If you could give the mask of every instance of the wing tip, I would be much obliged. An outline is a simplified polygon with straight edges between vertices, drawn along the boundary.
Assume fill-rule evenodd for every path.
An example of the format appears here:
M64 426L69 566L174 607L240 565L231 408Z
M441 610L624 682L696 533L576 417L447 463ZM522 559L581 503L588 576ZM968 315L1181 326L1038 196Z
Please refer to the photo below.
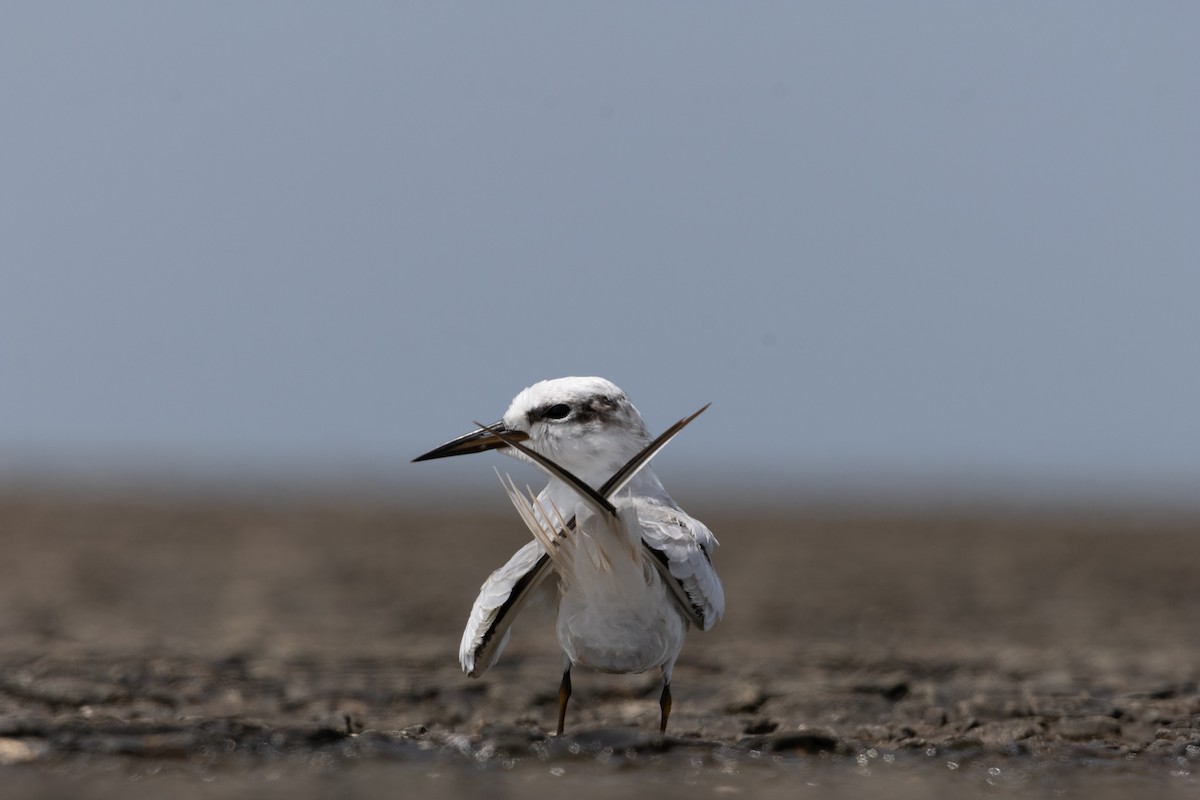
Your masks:
M464 673L469 677L476 678L483 674L487 667L480 668L478 657L478 650L470 653L460 653L460 665Z

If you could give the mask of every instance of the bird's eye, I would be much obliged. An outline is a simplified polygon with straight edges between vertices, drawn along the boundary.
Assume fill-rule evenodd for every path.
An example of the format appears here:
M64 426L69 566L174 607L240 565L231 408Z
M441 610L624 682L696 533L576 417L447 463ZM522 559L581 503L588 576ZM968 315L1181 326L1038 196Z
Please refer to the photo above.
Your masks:
M556 404L546 409L543 416L548 419L560 420L565 418L569 415L571 410L569 405L565 404Z

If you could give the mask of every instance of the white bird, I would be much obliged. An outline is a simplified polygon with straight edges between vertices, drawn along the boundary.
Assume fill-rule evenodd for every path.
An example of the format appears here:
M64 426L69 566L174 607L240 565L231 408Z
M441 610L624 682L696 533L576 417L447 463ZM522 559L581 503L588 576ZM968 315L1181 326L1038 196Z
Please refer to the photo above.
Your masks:
M469 676L478 677L497 661L508 640L513 621L540 585L558 583L557 638L564 652L557 732L562 734L571 690L570 670L575 663L607 673L640 673L657 667L663 672L660 731L665 732L671 708L670 677L690 624L707 631L724 613L724 590L709 557L718 542L705 525L683 512L646 464L673 436L707 407L684 419L652 442L639 412L616 385L598 377L570 377L538 382L516 395L502 421L466 434L414 459L418 461L496 449L537 463L552 479L537 497L524 497L509 480L505 488L535 538L485 581L471 611L460 648L460 663Z

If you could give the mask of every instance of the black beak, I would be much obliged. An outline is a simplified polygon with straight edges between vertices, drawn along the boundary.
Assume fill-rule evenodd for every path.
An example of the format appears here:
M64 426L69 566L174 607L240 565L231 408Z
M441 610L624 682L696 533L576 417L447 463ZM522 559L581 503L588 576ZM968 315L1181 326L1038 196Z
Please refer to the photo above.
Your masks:
M507 429L501 421L487 428L482 428L459 437L413 459L413 463L423 461L446 457L483 452L508 446L506 442L492 431L498 430L511 440L523 441L529 438L527 434L521 431Z

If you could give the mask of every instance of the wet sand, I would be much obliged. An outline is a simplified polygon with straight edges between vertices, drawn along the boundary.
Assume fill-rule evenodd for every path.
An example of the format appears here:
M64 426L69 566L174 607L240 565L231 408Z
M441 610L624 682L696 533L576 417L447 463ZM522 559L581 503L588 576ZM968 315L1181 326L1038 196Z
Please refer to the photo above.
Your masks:
M456 664L460 632L480 582L528 536L500 498L486 510L439 511L349 499L251 503L9 492L0 498L0 773L8 796L128 796L139 791L176 796L364 796L384 791L431 796L511 796L547 788L590 798L650 786L661 796L774 795L926 797L939 794L1126 796L1132 792L1184 797L1200 793L1200 634L1200 520L1149 514L986 510L858 512L803 508L747 513L677 491L688 507L708 522L723 544L714 557L727 590L728 614L712 632L691 634L675 671L669 736L657 736L657 675L614 676L576 670L566 737L553 737L560 663L549 617L523 618L501 663L481 679L465 678Z

